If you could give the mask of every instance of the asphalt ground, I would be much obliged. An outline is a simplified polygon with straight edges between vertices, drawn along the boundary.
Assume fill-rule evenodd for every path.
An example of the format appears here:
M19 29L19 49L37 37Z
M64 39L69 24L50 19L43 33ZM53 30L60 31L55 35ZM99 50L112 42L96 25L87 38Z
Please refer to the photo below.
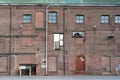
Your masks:
M81 75L79 76L0 76L0 80L120 80L120 76L95 76L97 75L89 76L85 75Z

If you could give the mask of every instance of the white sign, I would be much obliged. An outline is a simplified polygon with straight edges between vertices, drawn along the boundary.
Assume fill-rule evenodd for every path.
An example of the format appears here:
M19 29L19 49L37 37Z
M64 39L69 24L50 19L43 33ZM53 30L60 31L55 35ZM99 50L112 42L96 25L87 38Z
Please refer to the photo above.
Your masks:
M46 68L46 65L41 65L41 68Z
M22 69L26 69L26 66L21 66L18 68Z

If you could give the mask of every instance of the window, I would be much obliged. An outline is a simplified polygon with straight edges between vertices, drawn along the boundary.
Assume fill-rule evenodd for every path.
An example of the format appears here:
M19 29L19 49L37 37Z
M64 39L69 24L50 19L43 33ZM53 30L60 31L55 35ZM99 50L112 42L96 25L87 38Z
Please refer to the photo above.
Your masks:
M63 34L54 34L54 49L60 49L60 46L63 46Z
M72 37L75 38L84 38L85 34L85 32L72 32Z
M109 16L107 15L102 15L101 18L101 23L109 23Z
M32 15L30 14L24 14L23 17L23 23L31 23L32 21Z
M82 15L76 15L76 23L81 23L79 24L84 23L84 16Z
M120 23L120 15L116 15L115 18L115 23Z
M49 23L56 23L57 21L57 12L49 12L48 16L49 14L48 18L49 20L48 19Z

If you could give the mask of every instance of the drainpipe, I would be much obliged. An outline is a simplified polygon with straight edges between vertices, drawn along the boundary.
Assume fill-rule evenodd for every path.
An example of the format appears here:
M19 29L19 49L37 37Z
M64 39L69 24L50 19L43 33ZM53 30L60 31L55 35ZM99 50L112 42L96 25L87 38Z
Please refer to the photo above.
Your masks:
M65 12L67 9L64 5L63 10L63 34L64 32L63 41L63 45L64 43L63 48L63 75L66 75L66 48L65 44L66 45L65 43L66 39L65 41L66 35L65 31L66 33L66 24L65 26L66 19L65 21L66 17Z
M45 67L45 69L46 67L45 72L46 77L48 73L48 10L49 6L48 4L45 10L46 10L46 44L45 57L46 64Z
M64 32L63 42L64 46L63 44L63 75L65 75L66 68L65 67L65 9L63 7L63 34Z
M11 65L12 67L11 62L11 54L12 56L11 51L11 46L12 48L11 44L11 40L12 42L11 37L12 37L11 34L12 22L12 7L14 6L10 6L10 15L9 13L10 18L10 22L9 25L10 23L9 28L9 36L10 34L9 41L9 75L11 75Z

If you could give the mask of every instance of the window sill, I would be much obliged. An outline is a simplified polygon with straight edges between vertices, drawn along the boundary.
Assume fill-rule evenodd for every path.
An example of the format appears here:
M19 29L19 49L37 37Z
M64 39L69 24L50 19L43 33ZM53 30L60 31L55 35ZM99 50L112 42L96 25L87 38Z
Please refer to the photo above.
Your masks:
M24 23L24 22L21 24L34 24L32 23Z
M60 50L60 48L58 49L53 49L56 50Z

